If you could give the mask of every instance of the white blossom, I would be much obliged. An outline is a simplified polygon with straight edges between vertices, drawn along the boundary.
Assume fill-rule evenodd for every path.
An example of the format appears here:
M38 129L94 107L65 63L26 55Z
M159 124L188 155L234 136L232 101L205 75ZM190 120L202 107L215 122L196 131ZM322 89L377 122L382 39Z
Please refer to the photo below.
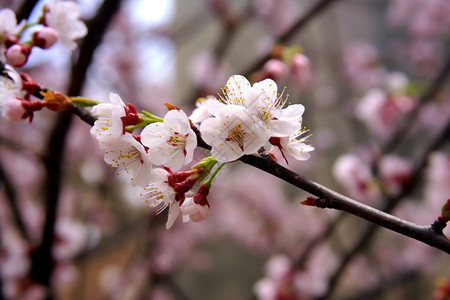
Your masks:
M110 103L102 103L94 106L91 112L97 119L94 124L90 131L91 135L96 138L101 148L107 147L115 142L123 133L123 124L121 117L125 116L125 105L119 95L110 92L109 97Z
M46 24L54 29L58 32L58 39L62 46L70 50L74 50L77 45L74 40L84 37L87 33L87 27L80 19L80 9L77 3L72 1L47 0L45 3L46 7L46 14L45 16Z
M215 117L203 121L200 127L200 131L205 142L212 147L211 152L212 156L217 160L221 162L229 162L237 159L243 155L255 153L267 140L266 134L264 128L256 125L252 116L246 111L245 107L237 105L221 105L217 102L216 104L208 105L208 109Z
M190 221L195 222L199 222L205 220L206 220L209 215L210 209L208 205L203 205L195 203L193 197L187 197L184 201L180 208L183 215L183 222L187 222Z
M8 100L16 98L21 98L25 96L26 92L21 89L23 84L19 74L11 67L9 65L5 65L4 69L3 74L0 75L0 111L3 111L6 103Z
M300 127L288 137L281 137L278 145L277 145L280 149L284 158L286 159L284 154L288 154L294 158L294 159L303 161L308 160L311 156L309 152L313 151L314 147L308 144L308 139L311 135L303 136L303 135L310 131Z
M125 171L129 176L133 186L137 185L143 187L147 186L148 184L152 169L152 165L149 159L149 157L143 145L136 140L132 135L127 133L127 134L120 136L118 140L116 140L114 144L109 145L105 150L105 154L104 158L105 162L109 164L110 167L118 167L117 175L123 171Z
M283 93L279 94L277 90L277 84L271 79L266 79L253 85L250 97L247 99L246 104L249 111L255 118L259 122L266 128L267 137L276 136L289 136L298 127L301 122L305 107L300 104L290 105L283 109L287 99L283 97Z
M189 118L194 124L199 124L206 119L212 116L207 109L207 103L218 100L214 97L212 96L208 96L205 98L199 98L196 102L196 107L192 112Z
M159 168L154 168L150 177L149 184L140 195L143 198L149 203L149 207L159 207L156 212L158 214L168 207L169 209L168 220L166 224L166 228L168 229L172 226L176 219L179 213L179 204L175 200L176 191L170 186L168 180L169 172L163 169Z
M149 152L151 162L156 165L163 165L169 168L173 171L176 171L188 163L192 161L194 149L196 148L197 144L195 132L191 129L189 120L184 112L180 110L170 110L164 118L163 122L158 122L147 125L143 130L141 134L141 140L144 145L148 147L148 154Z
M5 38L11 35L15 35L19 33L23 28L25 25L25 21L24 21L19 24L17 24L17 19L15 13L10 9L6 8L0 10L0 44L3 44Z

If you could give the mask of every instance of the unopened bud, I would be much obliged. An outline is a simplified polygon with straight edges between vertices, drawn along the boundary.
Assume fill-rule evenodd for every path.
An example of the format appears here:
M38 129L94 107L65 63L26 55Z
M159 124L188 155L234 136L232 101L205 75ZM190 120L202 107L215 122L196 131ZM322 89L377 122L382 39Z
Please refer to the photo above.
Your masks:
M34 33L33 36L33 41L34 45L43 49L47 49L54 45L56 42L58 38L58 32L54 29L50 27L44 27Z
M296 54L292 56L290 63L290 69L293 74L296 74L304 70L308 70L310 67L310 63L309 58L302 54Z
M5 102L3 112L2 110L3 117L4 117L10 122L14 123L21 122L24 120L23 116L26 115L26 111L23 105L22 104L22 100L15 98L11 98Z
M6 58L8 64L14 67L22 67L27 62L29 54L30 54L31 50L31 48L27 46L19 44L15 44L8 48L8 49L5 54Z
M276 59L270 59L270 60L266 62L263 69L265 74L266 78L270 78L274 80L275 81L279 81L283 79L284 79L288 72L288 68L285 63L280 60Z

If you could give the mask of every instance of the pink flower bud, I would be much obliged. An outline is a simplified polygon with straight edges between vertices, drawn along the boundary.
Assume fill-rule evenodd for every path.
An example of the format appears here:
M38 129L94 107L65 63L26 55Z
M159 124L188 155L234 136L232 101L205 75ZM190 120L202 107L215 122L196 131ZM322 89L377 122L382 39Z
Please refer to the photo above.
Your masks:
M183 221L186 222L190 220L193 222L199 222L205 220L209 215L209 213L210 209L208 205L203 205L195 203L193 197L187 197L180 208L183 215Z
M296 54L292 56L291 60L290 69L293 74L297 74L302 71L310 68L310 63L309 58L302 54Z
M47 49L54 45L58 38L58 32L54 29L50 27L44 27L34 33L33 36L33 41L34 45L43 49Z
M19 67L23 66L27 62L29 54L30 54L31 50L31 48L27 46L19 44L16 44L10 47L9 47L5 54L6 58L8 64L14 67Z
M207 219L209 215L210 208L209 207L209 203L207 199L209 192L209 186L203 185L199 188L198 192L191 197L186 198L180 208L183 214L183 221L186 222L190 220L193 222L199 222Z
M271 78L275 81L279 81L285 78L288 72L288 68L285 63L277 59L270 59L270 60L266 62L263 69L265 74L267 78Z
M24 120L23 116L26 115L26 110L22 104L22 100L21 100L17 98L10 98L4 105L3 111L3 115L9 122L13 122L15 123L20 122Z

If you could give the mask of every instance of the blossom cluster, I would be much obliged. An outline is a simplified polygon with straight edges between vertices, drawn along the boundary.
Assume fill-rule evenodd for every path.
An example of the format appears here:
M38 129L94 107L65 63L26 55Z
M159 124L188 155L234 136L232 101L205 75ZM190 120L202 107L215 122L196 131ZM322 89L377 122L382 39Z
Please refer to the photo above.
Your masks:
M15 13L10 9L4 9L0 10L0 57L1 61L5 62L15 67L21 67L25 65L31 53L32 47L37 47L43 49L47 49L51 47L58 41L64 47L71 50L75 49L77 45L75 40L84 37L87 33L87 27L80 19L80 10L77 2L54 0L46 0L40 16L36 22L26 20L22 20L18 25Z
M232 162L247 154L255 154L267 144L272 146L268 154L275 158L274 148L278 148L286 161L288 155L298 160L307 160L314 148L306 142L309 136L304 134L309 131L302 127L302 115L305 109L300 103L284 107L286 100L277 90L277 85L272 79L266 79L253 85L243 76L235 75L230 77L219 99L211 96L198 103L190 118L177 107L167 104L169 110L163 119L146 112L138 113L133 105L124 103L118 94L110 93L109 102L97 104L92 109L92 114L98 118L90 132L104 151L104 160L111 167L117 168L117 174L127 174L133 186L137 186L143 189L139 195L148 202L150 207L159 207L157 213L169 207L169 217L166 226L170 229L181 210L184 222L190 220L196 222L206 219L209 213L209 203L207 199L212 180L224 163ZM211 155L198 163L189 171L180 171L183 167L192 162L197 143L196 124L202 140L211 147ZM205 180L196 193L193 185ZM133 134L135 129L144 127L138 136ZM217 162L223 163L210 175Z

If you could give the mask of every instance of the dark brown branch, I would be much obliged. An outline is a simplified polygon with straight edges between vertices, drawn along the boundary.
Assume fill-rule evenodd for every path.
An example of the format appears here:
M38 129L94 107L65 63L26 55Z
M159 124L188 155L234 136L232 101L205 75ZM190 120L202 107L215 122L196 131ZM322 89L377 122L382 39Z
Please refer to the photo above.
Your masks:
M450 240L444 236L436 234L432 231L430 226L420 226L396 217L351 199L315 182L309 180L281 166L268 157L263 157L252 155L245 155L240 160L245 163L251 165L275 176L287 182L324 200L328 201L326 207L344 211L386 228L410 237L417 240L444 251L450 254Z
M46 197L47 201L46 206L46 217L44 228L43 236L41 244L32 255L32 267L30 274L35 281L48 287L48 299L53 297L50 285L50 278L52 270L53 260L51 252L53 241L54 229L58 204L58 200L62 176L62 165L64 149L64 142L72 121L73 114L66 112L62 112L58 117L48 141L47 146L48 151L44 159L47 175L45 185ZM120 0L110 0L103 3L96 16L88 25L89 32L82 44L79 54L79 59L72 69L71 76L71 82L69 88L69 94L74 95L80 94L86 71L92 59L94 51L97 46L100 42L106 28L115 13L119 8ZM81 117L81 113L78 108L72 107L71 112L77 113ZM85 118L84 121L90 120Z
M6 199L11 209L13 220L20 234L25 240L29 240L29 235L22 217L20 213L20 210L17 204L17 196L13 184L9 179L9 178L5 171L0 163L0 183L3 183L4 192L5 192Z
M450 119L444 129L434 139L422 153L414 167L411 179L398 194L387 199L386 206L382 210L387 213L391 212L400 202L414 187L419 181L422 173L425 168L428 154L440 146L440 144L447 140L450 135ZM362 251L375 234L377 227L373 224L378 224L374 221L360 236L359 240L354 245L343 257L340 264L333 275L330 278L328 290L320 299L328 299L336 286L340 276L348 264L357 253ZM415 228L409 228L408 222L404 224L400 224L400 230L406 230L408 227L408 233L399 232L404 235L409 236L449 253L447 248L450 241L446 236L440 233L436 233L432 228L432 226L423 226L413 225L417 227L417 232L414 234ZM432 245L427 241L437 238L434 242L437 245ZM395 228L386 227L387 228L398 232ZM445 247L445 249L440 248L439 244ZM411 235L417 235L418 239Z
M396 274L390 278L386 279L381 282L376 286L370 289L348 298L345 298L345 300L361 300L376 299L380 299L380 295L387 291L393 287L417 278L419 273L418 270L411 270L413 271L408 271L398 274Z
M16 17L18 21L19 22L24 19L27 19L31 13L38 0L27 0L25 1L24 1L18 10L16 14Z

